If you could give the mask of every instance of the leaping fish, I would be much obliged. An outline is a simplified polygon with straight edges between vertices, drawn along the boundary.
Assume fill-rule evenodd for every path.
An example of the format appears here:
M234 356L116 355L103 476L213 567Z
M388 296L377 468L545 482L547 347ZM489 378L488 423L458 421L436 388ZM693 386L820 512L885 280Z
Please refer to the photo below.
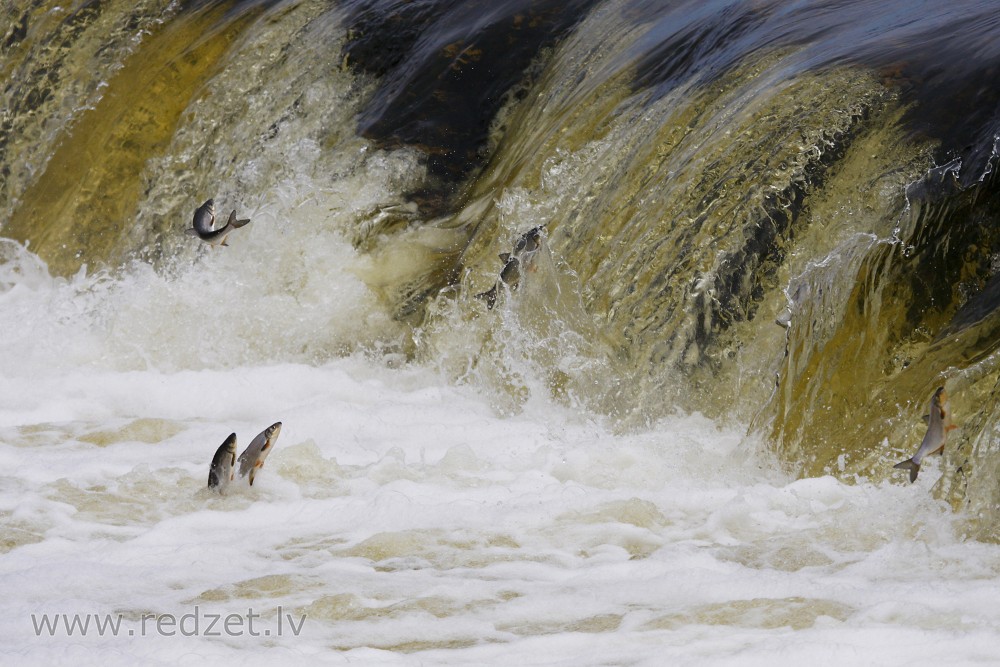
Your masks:
M927 419L928 429L916 453L910 458L895 465L894 469L908 469L911 483L917 479L922 460L927 456L933 454L943 454L947 433L956 428L951 422L951 414L947 396L943 385L935 391L930 400Z
M530 271L535 254L541 246L543 226L538 226L520 235L515 243L511 253L502 253L498 256L504 264L494 285L491 289L476 295L475 297L486 301L487 308L491 309L495 306L498 294L498 290L501 283L507 286L511 291L515 291L519 285L523 269Z
M188 234L197 237L212 246L228 246L227 237L235 230L249 223L251 219L237 219L235 210L232 211L226 224L219 229L215 229L216 218L213 199L209 199L201 206L196 209L193 218L193 226L184 231Z
M212 460L208 480L208 488L222 493L225 488L233 478L236 459L236 434L232 433L217 450Z
M257 435L243 452L238 456L239 466L239 474L240 478L249 476L249 484L253 485L257 469L262 467L280 432L282 426L281 422L276 422Z
M504 253L499 256L504 263L499 275L498 279L490 290L476 295L475 297L486 301L487 308L491 310L495 306L498 294L498 289L501 283L505 284L511 291L515 291L519 285L521 276L520 265L520 261L516 256L512 256L507 253Z
M539 225L529 230L521 235L516 242L513 251L513 255L526 259L535 253L541 247L543 225Z

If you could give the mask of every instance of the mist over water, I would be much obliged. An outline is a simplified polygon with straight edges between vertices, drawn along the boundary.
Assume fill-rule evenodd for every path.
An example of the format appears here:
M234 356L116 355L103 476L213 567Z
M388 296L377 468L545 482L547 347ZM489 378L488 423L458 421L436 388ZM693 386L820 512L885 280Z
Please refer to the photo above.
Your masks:
M995 137L982 99L970 109L968 126L946 122L943 106L921 106L926 91L943 84L906 45L948 45L964 27L988 70L996 22L978 22L984 3L959 3L910 22L913 10L893 3L858 33L859 3L512 3L489 14L431 3L412 16L410 4L305 2L80 6L20 2L3 10L15 19L0 34L5 110L0 127L0 420L0 657L12 664L342 663L383 664L959 664L993 660L1000 636L1000 551L993 542L992 463L993 320ZM890 468L918 445L927 389L945 381L961 430L910 486ZM236 479L222 495L205 488L212 454L232 431L240 450L275 420L284 427L253 486ZM253 221L214 250L183 233L196 206L211 197L223 219L231 209ZM494 309L476 296L493 286L520 233L541 224L544 242L515 289L501 285ZM490 96L507 75L513 87L467 114L444 114L485 78ZM965 62L954 69L956 90L981 74ZM394 50L379 51L382 26L394 26ZM506 66L489 50L514 41ZM116 632L95 630L104 618L119 621Z

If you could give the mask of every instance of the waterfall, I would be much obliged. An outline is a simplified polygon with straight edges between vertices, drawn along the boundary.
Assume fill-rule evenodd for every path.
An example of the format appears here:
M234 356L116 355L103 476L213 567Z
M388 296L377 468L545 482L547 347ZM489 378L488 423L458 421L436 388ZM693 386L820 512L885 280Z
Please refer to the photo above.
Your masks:
M997 92L991 81L1000 57L995 9L989 2L935 3L719 2L525 2L491 3L86 3L75 9L44 2L22 3L2 39L4 117L0 130L0 232L26 244L58 274L119 267L137 261L163 267L197 252L178 232L199 198L228 198L264 216L277 199L328 209L320 223L344 235L368 258L358 272L408 334L391 345L410 358L435 359L457 380L470 371L497 388L508 411L536 390L614 417L624 429L682 409L751 425L798 474L895 479L887 460L907 458L922 433L918 414L935 386L946 385L960 431L949 439L938 495L992 517L995 419L988 398L997 391L994 281L997 259ZM542 225L545 258L493 315L472 298L496 282L503 254L521 232ZM546 369L541 384L528 387L527 367ZM297 187L305 164L311 171L312 191Z

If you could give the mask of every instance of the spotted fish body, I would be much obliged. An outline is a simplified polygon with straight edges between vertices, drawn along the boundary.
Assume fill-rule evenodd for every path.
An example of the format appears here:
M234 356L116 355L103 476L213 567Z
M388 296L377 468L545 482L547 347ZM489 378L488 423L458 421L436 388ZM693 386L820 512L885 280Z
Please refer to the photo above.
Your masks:
M540 247L542 238L541 233L544 226L537 226L519 236L515 245L513 255L520 257L529 257L535 253Z
M512 253L503 253L498 256L504 264L500 272L498 279L490 290L476 295L476 297L485 301L488 309L492 309L496 303L500 284L506 285L511 291L515 291L519 285L522 275L522 270L531 270L531 265L535 254L541 246L542 238L541 234L543 227L538 226L522 234L515 243Z
M232 433L217 450L212 461L208 478L208 488L222 493L227 485L233 478L236 459L236 434Z
M281 430L281 422L276 422L257 435L239 456L239 477L249 477L249 482L252 487L255 477L256 471L263 466L265 460L273 446Z
M917 451L911 458L896 464L893 468L909 470L909 478L911 483L917 479L921 463L926 456L934 454L943 454L947 433L955 427L951 423L951 413L944 387L939 387L934 393L930 400L927 421L928 426L927 431Z
M193 218L192 227L185 230L187 234L192 235L213 246L228 246L227 237L235 230L249 223L250 219L237 219L235 210L232 211L226 224L219 229L215 229L216 218L213 199L209 199L201 206L196 209Z
M504 253L500 257L505 263L499 275L499 279L490 290L475 296L486 301L488 309L492 309L495 305L497 300L499 285L504 284L512 291L516 290L519 284L521 276L520 265L520 260L514 256L510 256Z

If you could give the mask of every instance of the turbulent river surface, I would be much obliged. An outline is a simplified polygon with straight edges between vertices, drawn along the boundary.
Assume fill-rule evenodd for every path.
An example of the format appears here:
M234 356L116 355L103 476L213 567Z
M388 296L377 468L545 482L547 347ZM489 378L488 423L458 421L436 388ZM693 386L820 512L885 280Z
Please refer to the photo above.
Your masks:
M964 664L996 662L1000 643L1000 85L1000 5L995 1L619 0L55 1L0 0L0 650L3 664L471 664L584 665ZM252 486L238 477L221 493L205 488L214 451L235 432L239 451L276 420L283 429ZM914 454L927 428L922 421L935 388L946 387L954 424L941 457L927 456L915 483L893 465ZM196 207L212 197L218 218L251 218L219 248L186 234ZM540 245L518 241L537 227Z

